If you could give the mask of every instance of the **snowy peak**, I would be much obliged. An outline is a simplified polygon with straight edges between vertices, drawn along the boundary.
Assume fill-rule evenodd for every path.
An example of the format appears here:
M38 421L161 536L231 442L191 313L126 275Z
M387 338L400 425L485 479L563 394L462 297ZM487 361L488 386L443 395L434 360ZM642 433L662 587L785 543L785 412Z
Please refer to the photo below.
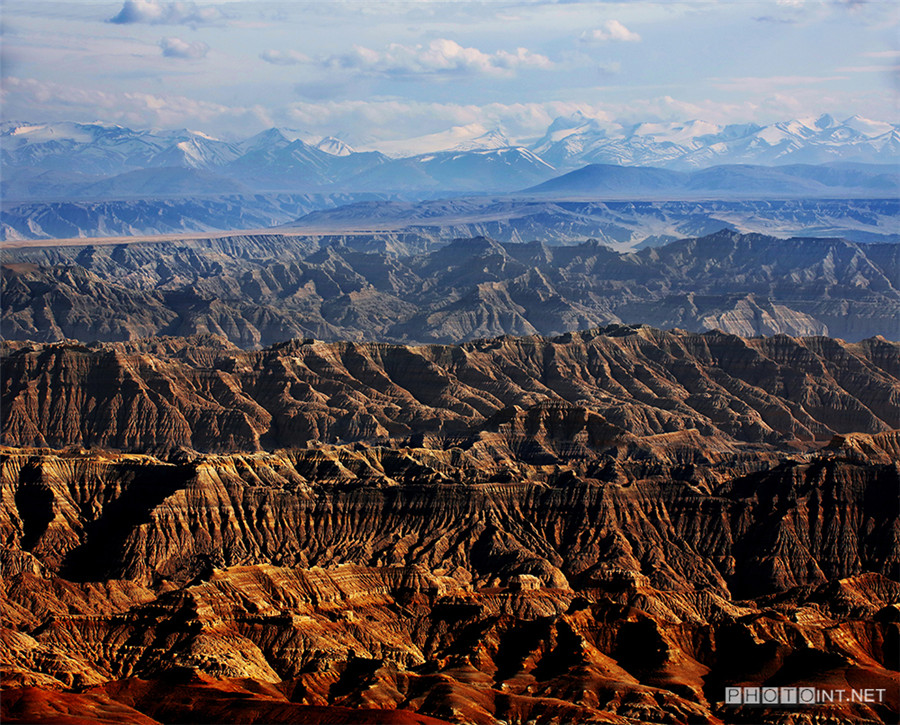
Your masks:
M591 163L650 166L689 169L732 163L770 164L799 163L823 163L841 160L883 164L892 160L885 153L897 155L890 140L900 127L855 116L841 123L828 113L816 118L793 119L762 126L755 124L734 124L723 127L700 119L683 123L661 122L642 122L629 127L601 124L580 114L554 120L542 140L531 146L531 150L550 163L562 169L574 169Z
M617 138L622 136L623 129L620 125L602 121L588 116L577 110L574 114L564 117L559 117L552 122L544 136L531 146L531 150L542 156L549 154L547 160L555 164L563 162L566 157L575 157L596 145L606 143L609 138Z
M273 127L257 134L237 144L237 146L243 154L267 148L282 148L287 146L299 139L304 139L308 135L296 130L277 127Z
M354 153L354 149L343 141L333 136L329 136L321 139L316 146L316 148L326 153L336 156L348 156Z
M831 128L837 124L834 118L829 114L824 114L815 121L815 126L820 129L824 129Z
M719 141L725 141L749 137L764 128L758 124L750 123L747 124L730 124L724 127L719 135Z
M652 137L658 142L666 142L678 144L696 144L700 138L715 136L722 132L722 126L699 120L695 120L685 123L643 123L634 128L632 136L641 136Z
M377 143L367 147L394 157L408 157L431 153L439 153L456 149L462 145L473 142L479 138L489 135L491 131L479 123L473 123L462 126L455 126L445 131L408 139Z
M494 128L481 135L469 140L460 143L449 150L456 151L468 151L506 148L513 145L500 128Z
M39 144L57 142L69 142L80 144L101 143L106 139L137 135L136 132L121 126L97 122L88 124L69 122L62 122L39 124L9 122L3 125L1 134L4 146L16 148L26 144Z
M226 164L240 156L240 150L235 146L203 134L189 132L188 138L178 141L158 155L154 161L154 166L174 166L201 169L215 168Z
M190 138L188 139L200 139L206 141L220 141L220 139L214 137L201 131L197 131L189 129L185 129L184 134Z
M888 123L870 120L862 117L858 115L854 115L844 121L841 125L855 131L863 136L873 138L894 132L898 128Z
M28 197L63 196L71 186L136 172L169 168L197 170L263 190L407 190L496 191L521 189L559 174L593 164L654 167L683 172L733 164L772 165L848 162L887 164L900 160L900 126L856 116L839 121L831 115L781 121L763 126L753 123L722 126L699 118L685 122L649 121L625 125L579 112L553 120L540 140L525 149L502 130L474 123L423 136L380 144L377 151L358 152L334 135L313 141L307 133L285 128L271 128L236 143L222 141L200 130L137 131L113 124L64 122L56 123L7 122L0 126L4 169L4 190ZM393 160L378 152L393 152Z
M589 124L592 120L579 110L568 116L557 117L548 128L548 136L558 132L577 129Z

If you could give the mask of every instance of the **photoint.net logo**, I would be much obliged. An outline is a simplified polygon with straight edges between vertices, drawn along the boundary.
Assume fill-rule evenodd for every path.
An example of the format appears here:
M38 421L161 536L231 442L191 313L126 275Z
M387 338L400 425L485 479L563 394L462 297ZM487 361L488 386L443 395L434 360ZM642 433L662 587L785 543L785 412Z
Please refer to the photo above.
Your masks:
M728 686L725 692L725 705L757 705L766 707L781 706L794 706L817 705L833 703L862 703L871 704L883 702L886 688L834 689L823 689L812 687L758 687Z

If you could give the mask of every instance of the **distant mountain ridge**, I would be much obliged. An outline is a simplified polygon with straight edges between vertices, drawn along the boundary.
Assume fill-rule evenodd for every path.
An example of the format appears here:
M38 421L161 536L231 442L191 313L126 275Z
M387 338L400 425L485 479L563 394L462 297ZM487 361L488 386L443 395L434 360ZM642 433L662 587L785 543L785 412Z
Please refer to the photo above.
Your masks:
M318 140L295 130L273 128L238 142L222 141L198 130L141 131L107 123L4 123L0 129L0 145L4 170L3 195L8 199L92 197L97 194L128 196L135 192L121 176L140 170L177 168L204 171L218 176L223 184L241 183L255 191L390 191L414 189L461 191L510 191L531 186L586 165L649 166L685 171L732 164L781 165L844 162L889 164L900 160L900 125L854 117L839 122L830 116L781 122L765 126L750 124L721 126L703 121L683 123L642 123L627 127L604 124L580 114L554 120L543 137L533 143L511 140L499 129L490 129L480 135L434 134L431 141L408 146L420 150L414 155L391 157L377 150L357 151L338 138L328 137ZM209 178L197 182L196 193L208 193Z
M700 236L724 229L763 233L785 237L810 236L848 239L857 242L900 242L900 233L896 221L900 213L900 199L792 199L770 200L748 199L706 200L687 199L671 201L641 199L623 193L620 198L600 194L547 192L513 197L490 196L424 200L417 203L394 201L366 201L315 210L280 227L280 231L323 234L357 232L418 234L433 239L449 240L460 237L488 236L503 242L529 242L537 239L551 245L575 243L594 238L620 251L662 245L687 237Z
M565 196L596 195L636 198L644 196L673 198L715 195L719 198L732 195L746 198L754 196L820 198L831 196L852 196L864 194L880 197L895 197L900 195L900 175L894 167L884 164L855 164L846 162L823 165L795 164L778 166L740 165L724 165L686 172L654 167L592 164L542 183L524 192Z
M559 169L570 169L592 163L623 165L650 165L683 170L697 169L715 165L742 163L773 165L789 163L819 164L836 161L850 161L884 163L900 158L900 125L870 120L855 116L840 122L827 114L815 119L790 120L763 126L756 124L718 125L699 120L682 123L639 123L629 127L608 126L577 112L569 117L556 119L542 138L531 147L534 152Z
M620 251L653 246L727 229L789 237L808 236L844 238L854 242L900 242L900 199L680 200L676 201L561 199L549 194L544 198L512 198L490 195L473 197L417 199L421 194L371 193L299 194L288 193L226 194L208 198L188 195L171 198L94 201L26 202L0 212L0 240L21 245L43 239L88 238L224 232L264 229L310 235L361 233L380 238L401 234L418 238L425 249L460 237L489 236L503 242L529 242L537 239L550 245L577 243L592 237Z
M719 330L741 335L828 335L854 341L877 335L900 341L900 244L858 244L836 239L780 239L723 232L623 254L593 240L576 245L550 246L540 242L503 244L481 236L423 249L416 235L318 237L265 234L139 244L63 246L7 250L2 271L3 337L8 340L58 341L63 339L118 341L156 335L217 334L242 347L259 347L298 337L414 343L451 343L501 335L551 335L608 324L645 323L664 329Z

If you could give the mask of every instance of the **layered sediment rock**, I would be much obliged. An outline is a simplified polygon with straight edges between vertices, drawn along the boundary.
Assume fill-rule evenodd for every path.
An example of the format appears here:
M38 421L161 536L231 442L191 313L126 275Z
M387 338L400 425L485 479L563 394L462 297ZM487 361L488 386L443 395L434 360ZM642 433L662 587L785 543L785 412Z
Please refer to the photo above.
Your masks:
M897 344L876 338L853 344L827 338L754 338L617 326L555 338L501 338L456 346L417 347L298 341L255 352L241 351L220 338L165 338L95 346L9 344L3 360L3 426L8 447L0 449L0 715L5 722L485 723L864 723L897 721L900 647L900 356ZM765 711L724 704L725 686L807 686L845 693L847 702ZM851 690L879 691L875 701L851 702Z
M662 332L642 326L614 326L555 338L501 338L455 346L412 347L377 344L296 341L257 352L243 352L213 338L83 346L69 344L13 345L3 359L2 423L5 444L60 447L75 445L130 451L251 451L338 441L381 441L418 436L468 439L491 435L490 449L511 449L520 457L549 462L587 450L629 445L638 437L694 430L724 446L736 441L785 445L827 440L835 433L875 433L900 427L900 345L876 337L854 345L827 338L742 338L721 333Z
M109 722L128 721L131 709L156 722L223 722L228 711L248 722L522 722L739 722L756 713L723 705L725 685L794 685L880 688L889 694L880 703L825 705L794 712L797 721L890 722L897 710L898 584L898 464L891 458L896 433L841 437L820 453L781 458L731 449L687 465L671 452L691 445L654 436L633 458L599 454L550 465L508 460L487 462L478 448L331 446L273 454L184 456L169 462L146 456L8 449L3 453L2 492L4 683L4 721L39 721L41 713L107 712ZM765 712L766 722L778 722L785 712Z
M189 462L165 463L142 455L110 460L91 454L64 456L8 451L3 458L3 539L37 559L45 570L79 580L127 580L154 587L165 581L186 582L215 568L252 564L308 567L350 562L367 566L417 566L426 571L464 572L466 582L489 587L518 575L536 576L547 587L585 586L624 572L637 572L658 590L702 587L723 596L751 595L872 572L896 577L899 565L895 544L897 465L863 462L834 454L767 465L758 462L743 476L732 459L706 466L670 464L658 459L617 462L608 455L562 466L486 465L471 452L408 448L382 449L332 448L245 456L200 456ZM33 565L15 567L34 574Z

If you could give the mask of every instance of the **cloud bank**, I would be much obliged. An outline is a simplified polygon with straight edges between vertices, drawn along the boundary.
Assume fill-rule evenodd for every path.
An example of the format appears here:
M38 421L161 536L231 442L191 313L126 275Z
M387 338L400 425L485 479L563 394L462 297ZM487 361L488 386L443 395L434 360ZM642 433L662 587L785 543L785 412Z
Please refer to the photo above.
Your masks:
M195 60L204 58L207 54L209 50L209 46L205 43L199 41L189 42L177 37L167 37L160 40L159 44L165 57Z
M486 53L476 48L463 46L450 39L436 39L427 43L410 46L394 43L379 51L356 45L350 53L330 56L323 61L325 68L351 70L370 74L396 76L459 74L506 76L513 75L517 69L526 67L548 69L554 65L549 58L520 47L513 52L501 51Z
M192 2L159 2L159 0L125 0L123 6L117 15L107 21L116 24L132 24L136 23L157 24L180 24L193 25L220 22L226 18L225 14L216 7L198 7Z
M588 43L617 41L620 42L637 42L641 40L640 35L630 30L618 20L609 20L602 23L600 27L592 30L585 31L580 37L582 41Z

